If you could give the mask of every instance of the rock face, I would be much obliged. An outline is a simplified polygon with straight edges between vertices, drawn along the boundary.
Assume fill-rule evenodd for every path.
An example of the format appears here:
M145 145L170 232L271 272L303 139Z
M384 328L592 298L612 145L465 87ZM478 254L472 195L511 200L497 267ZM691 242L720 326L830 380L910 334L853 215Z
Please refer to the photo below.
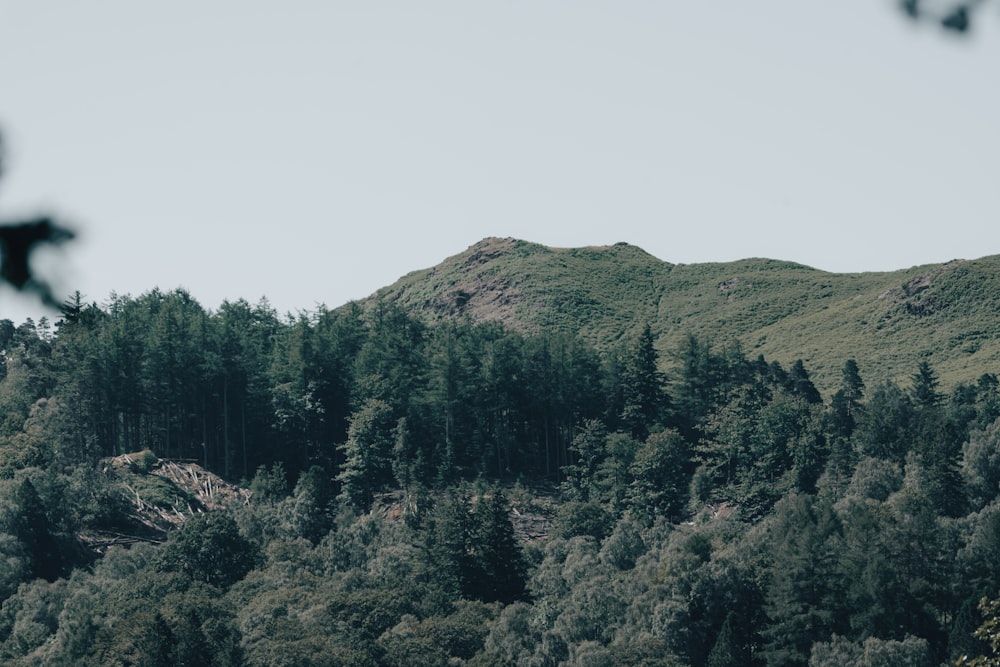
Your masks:
M411 275L426 283L427 294L419 308L439 319L468 316L480 321L496 320L512 324L518 321L513 305L522 299L516 279L500 269L504 257L516 250L523 243L510 238L502 239L490 238L477 243L461 254L432 269ZM399 291L394 298L406 298L410 294Z

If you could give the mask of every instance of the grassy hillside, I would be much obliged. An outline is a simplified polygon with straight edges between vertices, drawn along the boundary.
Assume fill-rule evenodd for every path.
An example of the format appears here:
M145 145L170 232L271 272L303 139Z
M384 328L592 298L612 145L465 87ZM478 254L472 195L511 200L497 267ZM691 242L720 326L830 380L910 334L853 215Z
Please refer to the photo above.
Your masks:
M828 273L793 263L764 259L748 259L735 262L671 265L630 244L569 249L553 248L514 239L488 238L430 269L413 272L373 295L369 301L390 300L431 320L467 315L477 319L494 319L525 332L554 329L577 333L599 347L609 347L649 323L668 369L670 354L689 332L724 345L738 340L747 356L761 355L788 364L801 357L821 389L830 392L838 385L844 359L855 358L869 387L884 378L905 382L920 360L929 359L946 386L975 379L984 372L1000 372L1000 256L923 266L892 272L848 274Z

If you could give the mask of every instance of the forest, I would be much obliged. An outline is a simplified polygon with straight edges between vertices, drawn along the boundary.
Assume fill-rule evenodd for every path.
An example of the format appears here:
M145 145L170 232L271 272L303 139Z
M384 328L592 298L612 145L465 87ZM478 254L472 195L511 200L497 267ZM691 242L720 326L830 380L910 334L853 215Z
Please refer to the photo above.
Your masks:
M509 666L874 667L1000 664L1000 380L987 371L976 382L943 387L930 356L915 366L906 383L865 383L864 360L843 359L841 386L827 396L817 390L805 365L749 358L735 342L692 336L662 352L649 326L636 322L629 335L600 349L567 333L523 333L466 317L427 324L388 301L280 316L265 302L230 301L209 312L184 290L154 290L137 297L113 295L103 306L72 298L57 321L0 322L0 663L10 665ZM167 461L190 461L248 490L248 500L210 513L171 503L183 526L159 535L136 521L137 495L108 461L126 453L148 469ZM515 517L544 516L546 534L527 538L515 532ZM132 536L128 542L95 551L87 535Z

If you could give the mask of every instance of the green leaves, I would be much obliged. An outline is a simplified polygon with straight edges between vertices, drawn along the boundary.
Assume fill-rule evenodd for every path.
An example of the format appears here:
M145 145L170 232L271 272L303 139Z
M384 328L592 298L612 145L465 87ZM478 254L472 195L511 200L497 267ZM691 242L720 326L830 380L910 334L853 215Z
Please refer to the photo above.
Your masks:
M665 431L649 436L639 449L629 468L631 479L627 492L627 503L630 509L650 523L659 515L675 522L680 518L687 503L692 470L690 445L677 432Z
M228 514L222 511L195 515L186 522L183 529L175 532L161 553L159 560L160 566L164 571L182 572L194 580L225 589L243 578L256 564L258 556L255 546L241 536L236 524Z
M392 454L395 440L394 431L397 423L391 406L380 399L367 399L351 417L347 440L341 448L344 462L337 479L341 486L341 495L349 502L362 511L368 511L375 493L383 490L392 479Z

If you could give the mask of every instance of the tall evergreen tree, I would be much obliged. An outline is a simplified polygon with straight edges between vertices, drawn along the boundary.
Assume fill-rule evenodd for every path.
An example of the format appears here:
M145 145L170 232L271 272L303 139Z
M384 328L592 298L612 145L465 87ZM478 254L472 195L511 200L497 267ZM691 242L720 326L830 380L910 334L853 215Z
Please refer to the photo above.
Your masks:
M943 404L943 397L938 391L939 380L928 362L922 361L913 377L912 397L915 410L913 448L919 456L919 463L923 470L921 477L923 490L938 511L949 516L963 515L966 505L959 465L962 441L966 439L968 433L952 421L952 415Z
M902 464L908 451L913 443L915 424L915 410L910 396L893 383L887 382L875 388L864 407L863 414L854 433L854 439L860 455L890 460Z
M855 360L849 358L843 366L841 386L834 395L832 400L833 422L835 433L843 438L850 438L857 424L864 394L864 384L862 380Z
M817 404L823 401L821 396L812 381L801 359L797 359L794 363L789 374L789 389L795 394L801 397L811 404Z
M526 581L526 563L516 539L510 517L510 505L500 486L494 486L489 497L480 499L476 507L472 547L471 551L475 572L470 583L470 592L473 596L486 602L498 601L508 604L524 597Z
M605 425L600 420L587 420L582 426L569 447L575 461L563 469L566 478L561 487L572 499L585 502L598 493L598 475L601 465L607 457L607 442L608 434Z
M472 517L468 503L460 494L453 492L444 494L436 500L427 517L425 540L430 566L432 595L439 597L441 606L447 607L473 587L474 568L470 548L473 526Z
M941 403L942 397L938 390L940 383L936 373L927 361L923 360L918 364L918 368L911 378L913 384L911 392L914 403L919 409L929 409L937 406Z
M624 429L639 439L644 439L652 427L658 424L666 409L662 378L658 368L656 351L650 327L647 323L644 327L633 348L627 353L621 374L622 406L619 418Z
M17 485L14 495L14 503L16 511L11 532L20 540L30 561L30 569L32 576L53 582L63 571L64 565L60 547L44 505L35 486L30 479L26 478Z
M768 519L773 568L767 594L767 612L772 621L763 633L768 641L763 652L769 667L803 665L807 662L812 644L828 637L843 626L838 613L837 564L836 553L838 522L829 502L802 494L788 495L776 505L774 514Z
M699 339L690 333L674 354L677 368L676 375L672 377L671 390L673 422L685 438L694 443L702 435L706 418L728 392L745 380L740 372L746 363L737 347L731 348L723 355L713 353L711 341Z
M292 495L292 518L296 533L316 544L330 531L333 526L336 505L333 485L327 471L319 466L313 466L301 474Z
M497 326L482 329L484 336L478 382L479 409L477 429L482 439L480 471L499 477L514 473L520 466L527 453L519 450L522 441L517 437L523 433L526 388L520 379L523 375L524 363L523 357L524 347L522 337Z
M370 507L375 493L383 490L392 480L392 454L395 440L393 431L395 423L391 407L380 399L368 399L351 417L347 441L341 446L344 462L337 479L341 486L341 494L345 500L362 511L367 511Z

